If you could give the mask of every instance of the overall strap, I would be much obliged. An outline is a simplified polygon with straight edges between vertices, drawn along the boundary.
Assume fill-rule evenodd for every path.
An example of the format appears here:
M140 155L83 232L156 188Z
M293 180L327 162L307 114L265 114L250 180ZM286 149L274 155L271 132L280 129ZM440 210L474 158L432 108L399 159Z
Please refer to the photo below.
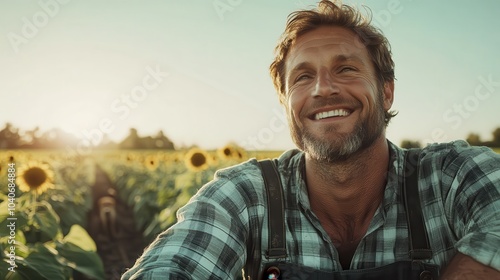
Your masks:
M414 260L428 259L432 258L432 252L427 234L423 217L418 187L418 164L420 152L420 149L410 149L406 152L404 170L403 194L407 218L410 243L410 249L409 254L411 259Z
M258 161L263 175L267 195L268 223L268 228L269 232L268 239L268 249L266 253L266 258L285 258L287 255L286 248L285 225L284 209L283 192L280 177L275 162L269 159Z

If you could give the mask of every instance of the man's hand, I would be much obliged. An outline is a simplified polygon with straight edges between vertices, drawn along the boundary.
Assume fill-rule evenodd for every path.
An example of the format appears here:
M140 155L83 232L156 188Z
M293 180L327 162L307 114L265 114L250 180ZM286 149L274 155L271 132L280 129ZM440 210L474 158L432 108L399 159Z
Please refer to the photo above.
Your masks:
M459 253L457 253L445 269L443 274L439 279L446 280L470 280L483 279L500 280L500 271L480 263L476 261L472 258L466 255Z

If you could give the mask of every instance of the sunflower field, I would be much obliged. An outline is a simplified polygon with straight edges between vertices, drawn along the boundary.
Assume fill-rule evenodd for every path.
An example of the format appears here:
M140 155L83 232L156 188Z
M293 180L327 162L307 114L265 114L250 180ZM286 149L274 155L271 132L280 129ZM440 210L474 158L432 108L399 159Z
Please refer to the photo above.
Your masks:
M208 151L197 148L181 150L96 150L90 154L67 156L66 152L55 150L30 150L0 151L0 251L2 259L0 263L0 279L118 279L126 268L130 267L143 250L157 235L176 221L176 213L202 185L211 180L216 170L236 164L254 157L258 159L276 157L282 152L248 152L235 145L229 144L217 150ZM135 245L136 251L130 251Z

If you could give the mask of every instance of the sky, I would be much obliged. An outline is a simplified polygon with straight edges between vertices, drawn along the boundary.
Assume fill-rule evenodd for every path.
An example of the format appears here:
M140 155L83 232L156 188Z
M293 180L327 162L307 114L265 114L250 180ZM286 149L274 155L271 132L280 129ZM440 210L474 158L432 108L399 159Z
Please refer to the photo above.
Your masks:
M290 138L288 125L268 71L276 43L284 28L288 14L296 10L314 7L317 1L303 0L272 1L250 0L114 0L0 0L0 127L9 122L22 130L60 128L94 144L99 143L105 133L110 140L119 141L128 135L130 127L136 128L140 136L156 135L160 130L178 146L196 145L208 149L219 148L231 141L248 149L284 150L295 147ZM387 138L397 144L406 139L429 143L465 139L469 133L478 133L483 140L489 140L494 129L500 126L500 30L500 1L492 0L475 1L455 0L444 1L422 0L350 0L343 3L359 7L362 11L371 10L373 23L382 30L391 43L396 75L394 110L400 111L387 127Z

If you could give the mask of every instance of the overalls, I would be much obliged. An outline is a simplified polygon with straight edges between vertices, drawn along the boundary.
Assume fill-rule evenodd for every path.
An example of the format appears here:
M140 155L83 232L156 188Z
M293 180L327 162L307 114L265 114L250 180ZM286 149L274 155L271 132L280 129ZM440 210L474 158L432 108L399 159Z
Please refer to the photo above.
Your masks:
M422 214L418 190L418 165L419 149L409 149L405 155L404 181L402 190L406 209L410 242L409 254L410 260L397 262L379 267L366 269L329 272L315 270L310 268L298 267L292 264L281 262L277 262L267 266L262 275L262 279L328 279L351 280L371 279L408 280L436 280L439 276L439 266L422 262L422 260L433 258ZM259 161L265 181L268 199L275 201L268 204L269 232L269 244L267 254L268 259L286 258L286 247L284 217L283 192L275 162L268 160ZM276 203L277 199L283 203Z

